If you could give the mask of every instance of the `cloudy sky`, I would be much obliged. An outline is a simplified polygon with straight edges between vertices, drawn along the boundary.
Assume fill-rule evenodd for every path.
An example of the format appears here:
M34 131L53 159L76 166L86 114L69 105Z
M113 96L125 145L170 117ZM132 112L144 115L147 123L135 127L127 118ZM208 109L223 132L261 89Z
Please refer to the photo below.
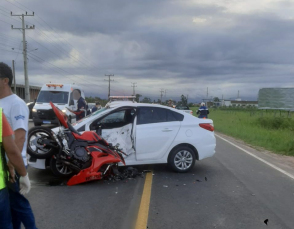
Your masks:
M95 95L106 98L108 91L108 83L104 74L114 74L111 90L111 95L132 95L131 83L137 82L136 92L153 99L160 99L160 89L166 90L166 98L179 99L181 94L189 95L189 101L199 101L207 96L206 91L208 86L209 98L215 96L235 99L239 89L241 98L245 100L257 99L258 89L265 87L293 87L294 49L294 1L260 0L160 0L57 0L0 0L0 46L1 60L10 64L12 59L16 60L17 83L24 83L22 47L22 36L20 30L11 30L11 23L16 27L22 26L19 17L10 17L10 10L15 14L36 12L34 17L25 17L28 26L35 24L36 30L26 30L29 54L29 79L31 85L41 85L47 82L77 83L84 87L86 95Z

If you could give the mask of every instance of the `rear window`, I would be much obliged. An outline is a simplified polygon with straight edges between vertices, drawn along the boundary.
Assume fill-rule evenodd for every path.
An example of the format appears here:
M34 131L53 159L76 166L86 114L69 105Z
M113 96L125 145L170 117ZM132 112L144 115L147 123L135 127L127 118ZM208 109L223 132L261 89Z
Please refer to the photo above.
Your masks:
M153 107L141 107L139 110L137 125L166 122L181 121L182 121L184 117L184 115L174 112L168 109Z

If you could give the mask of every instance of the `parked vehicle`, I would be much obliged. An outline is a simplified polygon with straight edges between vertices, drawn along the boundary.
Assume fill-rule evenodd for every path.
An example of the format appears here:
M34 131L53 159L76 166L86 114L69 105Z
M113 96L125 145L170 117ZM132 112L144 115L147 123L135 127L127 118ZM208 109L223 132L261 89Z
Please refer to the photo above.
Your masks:
M58 168L63 165L65 169L63 175L73 175L67 184L69 185L73 185L86 182L93 180L98 180L102 178L113 170L115 170L119 162L125 164L124 160L122 156L122 151L118 149L118 145L114 147L94 132L92 131L86 131L82 133L77 132L68 121L67 116L51 102L49 102L55 114L61 125L60 129L56 133L45 127L35 127L31 129L29 135L30 137L35 136L34 140L33 140L35 148L30 147L33 145L28 145L28 153L32 156L38 159L43 159L50 158L50 165L51 169L54 174L60 175Z
M182 111L190 114L193 115L193 111L188 108L190 107L186 106L176 106L175 108L179 110L183 110Z
M32 110L35 104L35 102L31 102L27 103L27 104L29 111L29 119L32 119L33 115L32 117Z
M65 84L57 84L49 83L44 85L43 85L36 101L36 104L32 110L32 114L33 120L35 126L40 126L43 124L58 124L58 120L54 114L49 103L51 101L61 110L67 115L70 123L75 122L76 118L74 114L65 108L68 107L72 110L77 110L77 99L73 97L73 93L76 89L81 93L81 97L85 98L84 92L83 92L82 88L77 85Z
M105 140L113 145L119 144L124 154L126 165L155 164L164 163L168 163L172 169L178 172L186 172L192 169L196 160L201 160L213 156L215 152L216 142L214 132L213 121L209 119L199 119L189 114L176 109L160 105L139 103L127 101L116 101L101 109L95 112L83 119L73 124L73 128L79 132L87 131L91 130L94 131ZM50 159L41 160L31 157L29 160L29 165L35 168L44 169L50 165ZM36 140L33 133L30 130L28 139L29 147L35 147ZM64 173L66 165L61 165L58 171L61 175ZM51 130L58 133L58 128L55 128Z
M88 103L88 109L91 114L92 112L93 107L95 107L95 103Z

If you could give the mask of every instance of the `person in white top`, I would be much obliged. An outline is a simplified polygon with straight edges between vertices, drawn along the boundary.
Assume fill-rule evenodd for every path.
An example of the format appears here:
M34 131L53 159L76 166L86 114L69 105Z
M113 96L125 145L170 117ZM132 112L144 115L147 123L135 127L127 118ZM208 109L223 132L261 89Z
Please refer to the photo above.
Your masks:
M27 156L26 151L27 145L28 123L29 111L27 106L25 102L20 98L12 92L11 87L13 76L11 68L6 64L0 61L0 104L7 119L14 132L14 140L16 144L21 151L25 166L27 167ZM8 165L10 174L10 181L8 185L9 189L10 204L12 217L13 228L20 228L22 222L26 228L36 229L34 216L29 202L24 196L19 193L19 180L18 176L15 172L13 167L8 161Z

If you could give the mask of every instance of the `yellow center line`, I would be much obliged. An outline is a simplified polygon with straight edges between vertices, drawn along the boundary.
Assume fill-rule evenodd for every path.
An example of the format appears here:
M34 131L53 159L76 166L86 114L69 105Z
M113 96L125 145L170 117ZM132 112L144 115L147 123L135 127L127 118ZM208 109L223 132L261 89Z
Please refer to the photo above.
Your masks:
M140 205L137 219L135 229L146 229L147 227L149 211L150 202L152 185L153 173L153 171L150 172L146 174L146 175L144 187Z

